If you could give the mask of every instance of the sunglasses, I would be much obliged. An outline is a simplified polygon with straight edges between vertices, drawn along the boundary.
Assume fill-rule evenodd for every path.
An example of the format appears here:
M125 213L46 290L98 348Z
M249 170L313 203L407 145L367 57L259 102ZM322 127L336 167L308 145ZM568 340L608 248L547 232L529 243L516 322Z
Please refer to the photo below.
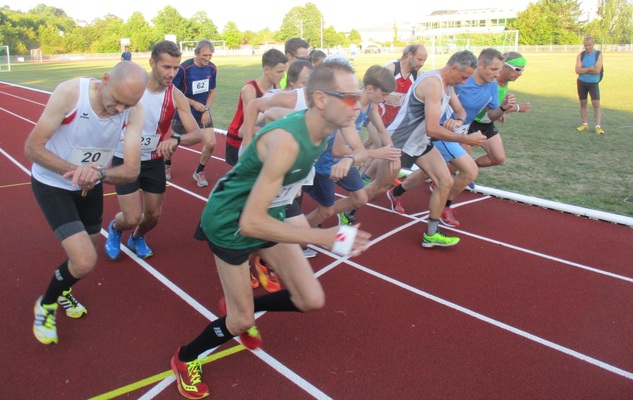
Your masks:
M360 100L360 93L341 92L335 91L323 90L322 93L335 97L343 101L343 103L351 107L355 106Z
M514 66L506 62L503 63L508 66L513 70L520 73L524 71L525 68L524 67L520 67Z

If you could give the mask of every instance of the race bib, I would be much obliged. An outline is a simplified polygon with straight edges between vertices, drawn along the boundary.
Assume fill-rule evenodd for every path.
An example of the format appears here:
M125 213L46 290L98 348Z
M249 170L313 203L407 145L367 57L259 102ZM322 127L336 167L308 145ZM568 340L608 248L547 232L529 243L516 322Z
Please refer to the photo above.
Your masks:
M205 93L209 91L209 79L203 79L205 80L200 80L192 82L192 90L193 94Z
M141 137L141 150L144 152L153 152L157 147L160 140L160 134L149 133L144 131Z
M102 168L107 168L109 165L114 155L115 149L103 148L77 147L74 147L71 152L68 162L78 166L83 165L88 165L92 163L96 163Z
M315 174L315 170L313 166L308 175L303 180L287 185L281 187L278 194L269 207L270 208L291 204L297 196L303 185L312 185Z

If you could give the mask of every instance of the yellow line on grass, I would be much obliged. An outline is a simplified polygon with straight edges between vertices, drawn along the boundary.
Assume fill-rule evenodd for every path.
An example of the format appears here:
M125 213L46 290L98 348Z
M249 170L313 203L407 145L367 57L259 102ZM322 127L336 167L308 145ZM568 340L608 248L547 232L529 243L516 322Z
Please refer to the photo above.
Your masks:
M88 400L106 400L121 396L146 386L153 384L173 375L173 371L169 370L141 380L112 391L91 398ZM246 349L243 345L238 345L200 359L201 364L206 364L239 352Z

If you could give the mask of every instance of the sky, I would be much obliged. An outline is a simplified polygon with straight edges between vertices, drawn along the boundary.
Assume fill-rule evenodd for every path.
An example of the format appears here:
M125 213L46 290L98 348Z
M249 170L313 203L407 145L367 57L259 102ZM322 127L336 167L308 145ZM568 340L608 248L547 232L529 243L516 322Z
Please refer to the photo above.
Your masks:
M394 22L415 22L411 12L402 10L417 10L421 16L428 15L432 10L446 9L499 8L500 4L505 9L524 10L531 0L515 0L511 2L502 2L498 0L444 0L439 7L436 2L424 2L417 0L400 0L397 7L389 7L384 4L380 7L371 6L372 1L360 0L335 1L331 0L290 0L268 3L272 6L260 6L267 3L257 0L236 0L236 7L218 7L213 5L222 2L212 2L185 1L180 4L171 0L143 0L139 1L121 0L110 0L97 3L89 0L5 0L4 4L11 9L26 12L41 3L63 9L72 19L90 21L102 17L110 13L127 20L134 11L141 11L147 21L154 18L158 11L169 5L175 7L183 17L189 18L198 11L206 11L207 15L221 31L228 21L236 23L238 28L243 31L247 30L258 31L267 27L274 31L279 29L284 15L296 6L304 6L308 2L314 3L324 16L324 24L327 28L332 25L336 31L343 32L352 29L375 27ZM204 3L209 4L208 8L204 9ZM434 7L427 3L435 3Z

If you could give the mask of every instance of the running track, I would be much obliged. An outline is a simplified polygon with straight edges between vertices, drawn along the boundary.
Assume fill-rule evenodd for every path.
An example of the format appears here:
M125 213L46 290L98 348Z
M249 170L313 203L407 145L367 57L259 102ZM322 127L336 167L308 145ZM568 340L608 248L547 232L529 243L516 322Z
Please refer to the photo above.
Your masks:
M363 228L373 233L373 247L358 257L346 260L321 249L312 264L327 293L327 305L323 310L308 314L267 313L257 321L264 338L264 348L251 353L234 340L212 352L203 369L214 399L633 399L633 269L632 229L628 226L608 223L474 193L463 193L456 205L463 228L450 232L463 238L458 246L448 249L421 249L420 242L427 215L428 189L420 187L405 196L406 216L389 212L386 198L378 199L357 213ZM59 345L44 346L32 338L33 302L42 293L63 253L37 206L29 186L29 163L22 154L24 141L42 111L49 94L0 83L0 205L2 226L0 284L2 298L0 340L5 361L0 382L0 398L25 399L65 399L108 398L179 399L168 363L176 347L191 340L215 315L221 291L209 249L191 235L211 188L197 188L191 177L201 148L180 148L175 156L173 174L159 226L148 237L156 256L142 262L126 250L116 263L105 259L100 241L98 269L74 287L74 293L89 310L89 315L77 321L58 314ZM223 162L224 137L218 135L218 149L206 170L212 186L228 168ZM112 186L107 186L103 227L118 210ZM306 197L306 212L315 205Z

